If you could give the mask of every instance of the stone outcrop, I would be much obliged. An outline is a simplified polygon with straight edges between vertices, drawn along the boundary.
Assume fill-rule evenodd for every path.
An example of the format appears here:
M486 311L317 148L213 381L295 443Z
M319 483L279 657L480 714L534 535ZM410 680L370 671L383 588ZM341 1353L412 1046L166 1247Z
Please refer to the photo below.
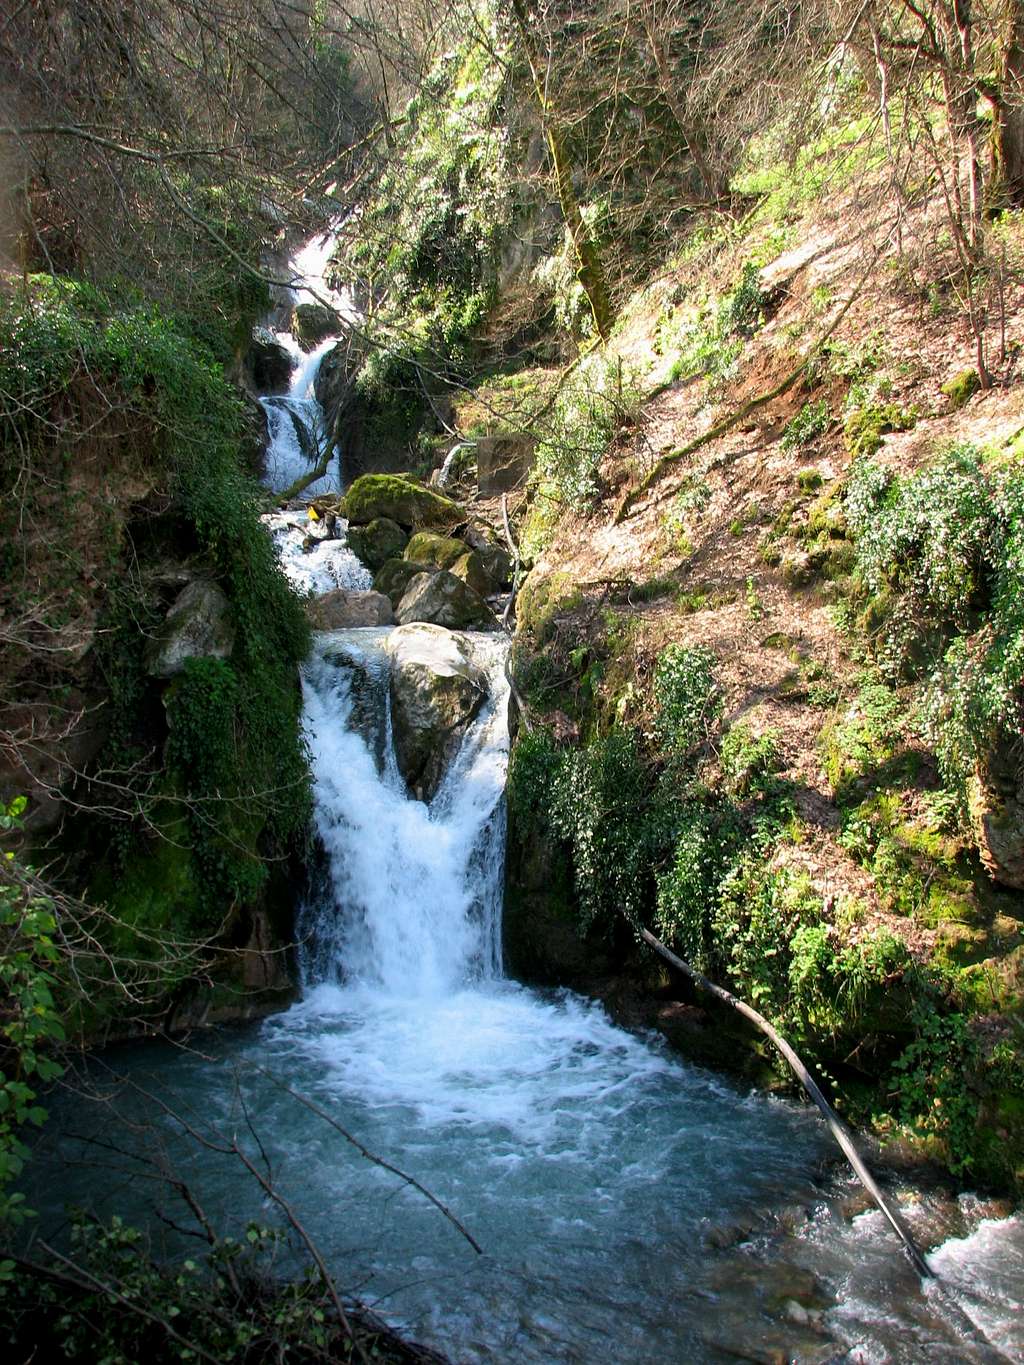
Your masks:
M340 327L340 323L337 313L328 306L316 303L302 303L295 307L292 318L292 330L302 349L307 352L314 350L323 340L338 333Z
M1012 751L1013 746L1008 744L991 753L984 763L979 763L969 787L969 807L971 820L982 863L995 881L1014 890L1024 890L1024 777Z
M453 629L479 628L495 624L493 615L485 600L464 582L446 570L437 570L418 574L410 580L395 612L396 619L401 626L415 622L427 622Z
M293 356L266 328L258 327L254 329L246 360L246 367L256 390L261 393L277 392L287 389L294 364Z
M449 763L487 695L486 677L470 659L463 640L449 631L431 623L399 626L388 638L387 647L392 663L390 687L395 752L400 772L417 800L430 800L437 791Z
M478 486L481 493L487 496L491 496L516 489L524 483L533 466L536 448L536 439L523 435L509 436L492 436L481 438L477 443Z
M408 543L408 534L394 521L385 517L378 517L366 525L350 527L346 537L348 546L371 572L376 573L388 560L401 557Z
M378 518L386 518L408 529L447 529L458 525L463 519L462 511L456 503L407 476L383 474L367 474L355 479L341 503L341 513L353 526L366 525Z
M495 594L498 586L487 570L480 552L473 550L468 550L460 556L451 567L450 572L480 596L485 597Z
M232 652L235 639L235 628L230 603L220 587L209 579L196 579L189 583L175 599L163 623L146 651L146 668L151 677L172 678L182 671L187 660L195 658L228 658Z
M387 595L392 604L393 608L397 608L411 581L421 573L435 571L429 566L421 565L405 559L391 559L384 564L375 576L373 586L375 591Z
M394 621L392 602L386 595L377 591L358 591L343 589L336 589L311 600L307 609L307 614L313 629L327 631L356 627L392 625Z

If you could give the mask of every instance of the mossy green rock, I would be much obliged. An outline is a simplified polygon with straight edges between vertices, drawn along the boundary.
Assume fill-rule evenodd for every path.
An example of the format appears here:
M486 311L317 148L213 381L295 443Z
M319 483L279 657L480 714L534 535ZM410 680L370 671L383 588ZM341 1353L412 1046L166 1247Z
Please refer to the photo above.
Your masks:
M404 559L421 564L446 569L450 568L467 553L467 546L463 541L427 531L421 531L412 536L405 548Z
M496 592L497 586L485 567L482 557L477 551L467 551L450 568L451 573L465 583L474 591L484 598Z
M379 570L375 576L373 586L375 591L389 597L393 608L397 608L411 580L419 574L434 571L434 566L426 565L403 559L389 559Z
M950 412L955 412L963 408L970 399L981 387L981 381L977 371L973 368L962 371L942 386L942 392L949 398Z
M378 517L365 526L350 527L346 537L348 546L371 572L376 573L388 560L401 557L408 541L407 533L394 521L385 517Z
M341 513L352 525L366 525L379 518L386 518L406 528L446 529L458 525L464 516L458 504L404 475L365 474L355 480L342 500Z

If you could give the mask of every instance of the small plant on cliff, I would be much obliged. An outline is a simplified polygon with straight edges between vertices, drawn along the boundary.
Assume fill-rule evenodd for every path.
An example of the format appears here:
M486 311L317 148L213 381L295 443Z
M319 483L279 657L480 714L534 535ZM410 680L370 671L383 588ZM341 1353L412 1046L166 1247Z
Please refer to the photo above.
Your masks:
M705 646L690 647L674 644L667 647L658 659L654 679L654 695L657 708L656 734L666 751L677 756L685 755L706 741L721 711L722 700L714 678L715 654Z

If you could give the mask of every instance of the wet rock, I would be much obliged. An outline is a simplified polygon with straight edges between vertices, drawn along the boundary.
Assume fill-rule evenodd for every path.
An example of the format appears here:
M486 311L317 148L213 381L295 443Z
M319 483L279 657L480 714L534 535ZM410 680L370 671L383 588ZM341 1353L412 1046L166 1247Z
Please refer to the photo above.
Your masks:
M386 595L377 591L361 591L336 589L310 601L306 612L311 625L316 630L327 631L355 627L392 625L394 621L392 603Z
M494 436L482 438L477 442L478 487L482 494L489 496L513 490L522 484L532 469L536 447L536 439L523 435L513 436Z
M377 572L388 560L402 556L408 542L408 536L396 522L386 517L378 517L365 526L351 527L346 538L348 546L371 572Z
M352 525L365 525L380 517L385 517L406 528L446 529L458 525L462 518L462 511L456 503L407 476L387 474L365 474L356 479L347 491L340 508L341 513Z
M312 351L321 342L327 338L338 333L340 326L340 321L336 312L328 306L316 303L303 303L295 307L292 319L292 331L304 352Z
M410 580L396 610L396 618L400 626L415 622L427 622L453 629L462 629L494 625L494 617L483 598L465 583L446 570L436 570L418 574Z
M407 560L444 569L450 569L454 563L467 553L467 546L462 540L423 530L414 535L409 541L405 549L404 556Z
M246 360L246 367L251 375L254 386L259 392L276 392L287 388L294 364L292 355L267 329L259 327L254 329Z
M425 572L434 572L434 567L415 563L404 559L389 559L379 570L375 576L373 586L374 590L385 594L389 597L393 608L397 608L412 579Z
M395 752L400 772L416 798L428 801L437 790L449 762L487 695L486 677L470 659L464 643L453 633L436 625L421 623L400 626L389 636L386 647L393 663L390 685Z
M235 629L230 603L219 586L208 579L196 579L185 587L172 604L161 627L147 649L146 658L147 672L153 677L170 678L180 673L189 658L229 658L234 646Z

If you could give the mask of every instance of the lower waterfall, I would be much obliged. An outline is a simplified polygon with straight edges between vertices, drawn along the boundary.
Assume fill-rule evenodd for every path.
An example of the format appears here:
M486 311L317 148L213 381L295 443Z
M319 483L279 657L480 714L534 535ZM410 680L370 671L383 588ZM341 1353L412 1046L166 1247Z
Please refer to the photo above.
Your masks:
M304 892L300 923L303 999L261 1024L206 1034L191 1045L139 1044L106 1055L97 1066L104 1104L55 1106L56 1157L32 1162L42 1231L61 1226L65 1201L148 1225L159 1253L176 1258L192 1253L154 1194L153 1171L175 1170L219 1227L243 1237L247 1223L273 1224L280 1215L229 1152L197 1147L171 1115L226 1146L238 1141L266 1168L321 1251L339 1286L460 1365L586 1365L788 1360L810 1364L1024 1359L1020 1285L1024 1282L1024 1226L968 1195L955 1202L906 1186L898 1192L904 1212L948 1286L1004 1354L991 1354L961 1336L961 1325L894 1250L889 1230L827 1162L831 1151L814 1113L754 1092L678 1059L657 1039L618 1028L599 1006L567 991L533 991L503 976L500 952L504 773L508 747L502 641L481 635L466 640L490 690L428 805L408 793L394 759L385 628L320 635L304 671L305 716L314 772L319 855ZM480 1244L479 1256L423 1194L361 1156L293 1095L302 1096L441 1199ZM115 1118L117 1157L106 1155Z

